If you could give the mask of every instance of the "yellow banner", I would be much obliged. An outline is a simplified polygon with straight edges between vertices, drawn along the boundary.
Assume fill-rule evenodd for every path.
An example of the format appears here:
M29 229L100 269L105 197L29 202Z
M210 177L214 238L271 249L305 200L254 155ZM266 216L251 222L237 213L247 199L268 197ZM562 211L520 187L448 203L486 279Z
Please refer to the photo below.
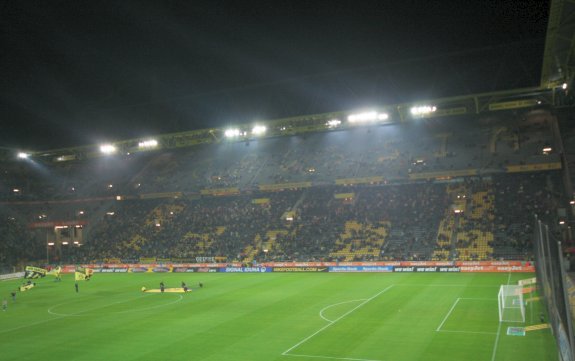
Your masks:
M172 198L181 198L182 194L182 192L163 192L161 193L149 193L140 195L140 199L153 199Z
M523 172L537 171L546 170L557 170L562 168L561 162L555 162L553 163L542 163L536 164L516 165L506 166L506 172L510 173Z
M25 273L24 278L28 279L32 279L41 278L45 276L47 272L45 269L32 266L27 266L25 269Z
M81 267L77 267L75 273L75 281L88 280L90 279L93 273L93 270L88 268Z
M473 176L478 174L478 169L467 169L463 170L459 170L439 172L431 172L415 173L409 174L409 180L433 179L443 179L441 178L447 179L455 177L469 176Z
M355 193L336 193L335 195L334 193L334 198L337 199L351 199L355 197Z
M270 203L270 199L268 198L258 198L256 199L252 199L252 204L268 204Z
M47 275L56 276L54 277L59 278L61 273L61 267L59 266L56 267L47 272Z
M495 103L489 104L489 110L493 111L494 110L498 110L513 109L529 107L537 105L537 100L535 99L528 99L524 100L520 100L504 102Z
M203 189L200 191L201 195L224 196L222 195L235 195L240 194L240 192L238 188L234 187L231 188L221 188L207 189Z
M426 114L422 114L421 117L427 118L445 116L462 115L467 113L467 108L465 107L458 107L456 108L437 109L436 111L427 113Z
M354 178L336 179L335 183L338 185L345 185L364 184L371 184L384 182L384 177L380 176L374 176L372 177Z
M311 187L312 183L310 182L298 182L296 183L289 183L275 184L259 185L259 190L264 191L270 191L279 190L290 189L307 188Z

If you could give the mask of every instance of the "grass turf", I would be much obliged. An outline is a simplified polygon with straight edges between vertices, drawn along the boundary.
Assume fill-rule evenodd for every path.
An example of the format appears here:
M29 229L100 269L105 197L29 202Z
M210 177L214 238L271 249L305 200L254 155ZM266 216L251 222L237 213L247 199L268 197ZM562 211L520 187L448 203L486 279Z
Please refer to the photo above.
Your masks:
M15 303L9 297L10 291L16 289L22 280L0 282L0 297L9 299L8 310L0 313L0 360L152 360L269 361L328 360L435 361L558 360L555 344L549 329L526 332L526 336L507 336L507 327L539 324L540 304L532 301L526 308L526 324L498 323L497 293L501 284L516 284L517 280L533 276L525 274L235 274L213 273L209 274L96 274L91 281L80 283L79 293L75 293L72 275L66 275L60 283L48 277L37 281L38 286L28 292L18 293ZM190 293L147 294L140 291L141 287L158 288L161 280L169 287L178 287L183 280L194 290ZM199 281L204 283L202 290L197 287Z

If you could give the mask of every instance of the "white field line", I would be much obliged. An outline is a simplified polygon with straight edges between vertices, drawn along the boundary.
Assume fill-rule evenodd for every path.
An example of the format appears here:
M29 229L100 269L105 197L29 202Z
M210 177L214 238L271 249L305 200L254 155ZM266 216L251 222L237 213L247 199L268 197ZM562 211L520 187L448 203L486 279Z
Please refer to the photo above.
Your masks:
M407 287L432 287L430 288L437 287L458 287L477 288L499 288L501 284L493 285L481 285L459 284L431 284L433 285L427 284L417 284L413 283L415 284L399 284L396 286Z
M497 329L497 334L493 349L491 361L495 361L500 334L502 322L499 322L498 331ZM507 284L508 285L509 285L511 277L511 273L508 273Z
M440 331L441 328L444 324L456 306L457 304L460 300L460 298L457 298L453 304L451 308L448 312L447 314L441 323L436 330L436 331Z
M473 334L485 334L494 335L497 333L493 332L489 332L471 331L467 331L449 330L440 330L438 332L458 333Z
M462 300L472 300L489 301L495 301L498 299L492 298L459 298Z
M312 358L331 359L338 360L359 361L382 361L380 360L369 359L351 358L342 357L322 356L315 355L295 354L287 354L283 356L287 356L302 357Z
M493 350L492 355L491 361L493 361L495 360L497 348L500 336L501 327L502 323L500 321L499 323L498 329L497 331L496 338Z
M309 336L305 338L288 349L281 354L285 356L294 349L298 347L312 338L326 329L333 325L337 322L342 319L356 310L385 292L395 285L391 285L386 288L373 296L367 299L358 305L342 315L336 319L332 321Z
M337 306L343 304L350 303L354 302L365 301L365 299L356 299L358 300L354 300L346 301L330 305L327 306L320 310L319 315L320 317L328 322L334 322L334 321L327 318L323 315L323 312L328 309L332 307Z

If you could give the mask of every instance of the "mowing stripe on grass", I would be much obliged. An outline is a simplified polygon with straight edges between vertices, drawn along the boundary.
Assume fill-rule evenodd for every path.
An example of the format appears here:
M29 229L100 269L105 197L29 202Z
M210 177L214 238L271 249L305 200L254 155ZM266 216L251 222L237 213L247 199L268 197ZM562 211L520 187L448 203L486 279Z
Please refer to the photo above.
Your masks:
M313 355L297 354L287 354L283 356L302 357L312 358L331 359L339 360L358 361L382 361L380 360L368 359L350 358L342 357L322 356Z
M301 345L306 342L310 339L323 331L337 322L343 318L377 297L387 291L395 285L391 285L386 288L373 296L367 299L358 305L342 315L336 319L332 321L309 336L305 338L288 349L280 355L289 356L288 353ZM361 359L353 359L347 358L349 360L363 360ZM346 358L335 358L338 359L346 359ZM320 356L312 356L315 357L322 357ZM333 357L328 357L331 358Z
M52 311L53 309L71 302L58 304L49 308L47 312L52 315L57 316L52 318L39 321L9 329L5 330L0 330L0 334L4 333L18 330L61 319L68 317L75 316L80 316L84 314L116 304L123 303L141 298L146 296L141 296L124 301L120 302L116 302L74 313L70 314L63 314L57 313ZM170 305L180 301L183 299L183 295L179 295L178 294L179 298L169 303L150 307L142 309L136 310L121 311L117 312L110 312L113 313L125 313L130 312L143 311L156 308Z
M104 308L115 305L129 302L140 299L144 297L150 297L148 296L142 296L131 299L128 299L124 301L119 301L104 305L96 308L85 310L79 312L67 314L63 313L54 312L54 309L64 305L72 303L73 302L63 303L59 304L48 309L48 313L58 316L68 317L69 316L80 316L88 314L92 311ZM162 304L141 308L136 308L123 311L99 312L99 314L117 314L138 312L150 310L168 306L178 302L182 301L183 297L182 295L178 295L177 294L178 298L170 302Z

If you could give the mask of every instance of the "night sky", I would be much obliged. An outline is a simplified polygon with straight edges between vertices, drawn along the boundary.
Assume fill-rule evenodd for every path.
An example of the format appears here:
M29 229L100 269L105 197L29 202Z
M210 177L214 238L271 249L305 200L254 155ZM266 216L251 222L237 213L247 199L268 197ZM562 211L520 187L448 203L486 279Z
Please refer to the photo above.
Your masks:
M47 1L5 0L0 2L0 147L40 150L87 144L275 118L342 110L538 85L550 2L543 0L462 0L420 1L411 0L299 1L123 1Z

